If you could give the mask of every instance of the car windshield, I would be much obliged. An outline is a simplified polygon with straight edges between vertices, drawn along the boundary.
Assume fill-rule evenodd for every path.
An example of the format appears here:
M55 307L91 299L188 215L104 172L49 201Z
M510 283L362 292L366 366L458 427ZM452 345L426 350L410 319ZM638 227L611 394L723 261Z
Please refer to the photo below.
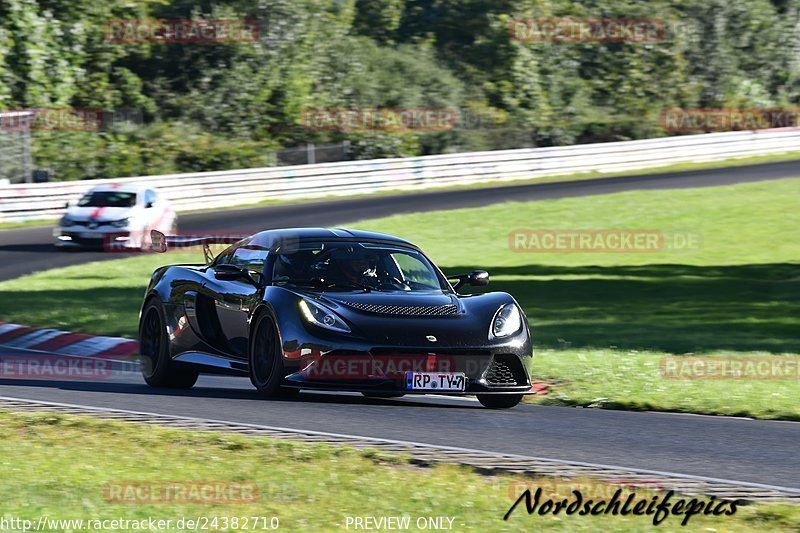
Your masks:
M83 207L131 207L135 205L136 201L136 192L108 191L94 191L86 194L78 201L78 206Z
M278 250L273 267L273 280L277 283L285 283L311 287L320 291L362 290L367 291L434 291L449 290L442 282L430 262L420 253L412 249L396 246L367 243L337 242L321 242L317 243L302 243L289 250Z

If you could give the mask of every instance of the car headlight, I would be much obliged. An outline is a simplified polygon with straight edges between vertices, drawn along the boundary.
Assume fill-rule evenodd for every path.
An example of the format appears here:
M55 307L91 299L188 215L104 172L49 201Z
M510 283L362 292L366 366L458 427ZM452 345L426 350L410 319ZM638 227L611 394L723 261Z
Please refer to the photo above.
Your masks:
M491 332L491 336L498 337L506 337L519 331L522 325L522 317L518 307L514 303L504 305L496 312L492 321Z
M119 220L113 221L109 223L111 226L119 228L124 228L128 226L129 224L129 220L128 218L124 218Z
M60 226L66 227L74 225L76 221L66 215L64 215L61 219L59 225L60 223Z
M302 313L307 321L321 327L331 330L344 333L350 333L350 329L341 318L332 311L315 303L305 300L301 300L299 304Z

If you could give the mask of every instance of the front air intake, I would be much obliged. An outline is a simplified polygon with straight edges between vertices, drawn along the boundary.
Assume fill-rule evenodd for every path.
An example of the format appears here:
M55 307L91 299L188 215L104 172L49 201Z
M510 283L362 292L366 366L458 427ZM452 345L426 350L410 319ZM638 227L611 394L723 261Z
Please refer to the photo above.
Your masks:
M517 356L510 354L501 354L495 356L484 376L487 383L491 386L507 386L524 385L527 380L524 375L524 370L520 360Z
M355 302L346 302L345 305L364 312L389 315L412 316L443 316L456 314L459 308L454 304L430 306L407 306L367 304Z

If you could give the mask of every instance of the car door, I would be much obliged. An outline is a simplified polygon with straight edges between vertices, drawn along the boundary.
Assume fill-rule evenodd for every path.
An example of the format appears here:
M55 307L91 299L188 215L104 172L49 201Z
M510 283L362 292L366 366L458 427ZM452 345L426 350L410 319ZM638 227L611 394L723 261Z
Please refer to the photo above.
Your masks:
M221 280L216 278L213 266L210 270L206 287L213 299L215 311L222 336L227 348L227 352L236 357L247 358L249 346L249 318L250 312L260 300L262 293L261 277L268 253L267 249L256 245L244 244L233 249L231 253L223 258L225 264L231 264L249 272L256 284L243 277L235 280Z

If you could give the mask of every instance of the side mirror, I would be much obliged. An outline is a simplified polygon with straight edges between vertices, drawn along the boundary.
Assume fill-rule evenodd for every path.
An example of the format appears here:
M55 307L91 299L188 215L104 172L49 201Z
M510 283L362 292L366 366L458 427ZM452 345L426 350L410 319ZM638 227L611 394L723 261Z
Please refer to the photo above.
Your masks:
M145 208L152 208L154 206L154 202L150 201L145 204Z
M214 267L214 274L216 279L228 281L235 280L245 276L245 272L241 269L234 265L228 264L219 264Z
M155 230L151 230L150 234L151 246L151 250L157 253L162 253L166 252L167 248L167 244L165 235L159 231Z
M71 205L69 201L68 200L65 204L65 209L69 209Z
M482 270L474 270L469 273L468 282L470 286L485 286L489 284L489 272Z
M471 286L485 286L489 284L489 275L487 271L481 270L474 270L467 274L463 274L448 276L448 279L457 279L458 281L454 287L456 291L465 284L469 284Z
M233 281L241 279L250 283L257 287L260 284L253 278L248 271L231 264L218 264L213 269L215 278L224 281Z

